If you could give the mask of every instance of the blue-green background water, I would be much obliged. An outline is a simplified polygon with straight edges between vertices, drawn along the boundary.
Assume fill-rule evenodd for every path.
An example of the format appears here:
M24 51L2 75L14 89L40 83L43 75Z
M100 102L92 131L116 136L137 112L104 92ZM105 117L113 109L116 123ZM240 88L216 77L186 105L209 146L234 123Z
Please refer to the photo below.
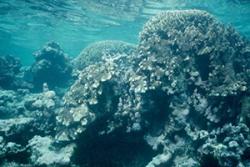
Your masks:
M30 65L33 61L32 53L41 48L47 41L55 41L59 43L66 52L73 57L77 56L81 51L85 47L89 44L97 41L110 39L121 40L127 42L134 43L138 43L138 35L144 23L152 16L164 10L177 9L202 9L211 13L224 23L229 24L236 28L239 32L250 39L250 1L246 0L168 0L129 0L125 1L119 0L65 0L66 1L58 0L0 0L0 55L10 54L19 57L24 65Z

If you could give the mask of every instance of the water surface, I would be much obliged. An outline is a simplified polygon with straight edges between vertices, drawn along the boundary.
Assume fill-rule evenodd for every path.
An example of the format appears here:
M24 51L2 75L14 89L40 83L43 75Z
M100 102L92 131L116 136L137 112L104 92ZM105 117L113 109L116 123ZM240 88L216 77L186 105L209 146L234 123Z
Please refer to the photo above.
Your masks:
M69 55L74 57L78 55L82 49L89 44L97 41L110 39L121 40L127 42L134 43L138 43L138 35L144 23L152 16L164 10L179 9L200 9L205 10L213 14L220 20L226 24L230 24L246 37L250 38L250 2L246 0L206 0L138 0L74 0L41 0L37 1L29 0L0 0L0 54L11 54L20 57L23 64L29 65L33 60L32 53L40 48L48 41L57 41Z

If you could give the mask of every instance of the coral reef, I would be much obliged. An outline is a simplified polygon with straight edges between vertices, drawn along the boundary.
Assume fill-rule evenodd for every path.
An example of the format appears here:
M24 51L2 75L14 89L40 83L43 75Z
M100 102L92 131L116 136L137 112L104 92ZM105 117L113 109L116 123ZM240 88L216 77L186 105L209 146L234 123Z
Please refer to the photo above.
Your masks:
M54 42L49 42L40 50L35 53L34 52L35 61L32 66L30 70L32 74L33 79L33 83L36 90L42 90L43 84L46 83L48 84L49 88L62 87L67 85L70 80L72 76L72 67L70 63L69 57L66 55L58 44Z
M250 143L250 137L249 128L244 124L240 124L236 126L235 126L231 124L227 124L221 128L217 128L217 129L211 131L204 144L198 149L201 155L201 157L210 156L214 157L218 160L218 164L222 166L246 166L248 165L246 164L250 162L241 161L246 154L247 149L249 149Z
M249 89L250 79L250 43L231 28L219 22L212 16L206 12L197 10L166 11L154 17L146 23L140 35L140 41L137 48L124 43L105 41L86 48L79 57L74 60L73 65L79 63L78 70L78 78L63 97L63 101L57 96L57 92L48 89L59 83L49 79L44 75L53 69L56 75L70 79L72 69L66 60L66 57L58 45L54 43L50 43L41 51L37 53L36 62L31 69L37 77L36 84L44 90L40 93L32 93L24 89L16 91L8 90L0 90L0 163L13 166L17 163L34 166L95 166L152 167L170 166L187 167L217 167L248 167L250 163L250 93ZM49 70L44 73L44 63L48 63Z
M213 165L222 166L245 165L249 159L244 157L249 157L249 138L247 125L242 120L248 119L248 105L244 104L244 114L240 114L242 110L242 102L248 103L244 99L249 96L249 71L250 67L249 54L249 43L231 28L219 23L208 13L196 10L182 11L169 11L152 18L144 27L140 35L140 44L134 56L127 55L125 60L131 63L125 63L119 53L109 59L105 59L101 62L83 69L78 78L64 98L66 108L59 113L56 120L59 122L57 140L73 141L87 133L89 128L95 127L96 136L109 135L114 135L118 130L128 134L133 133L141 133L146 141L155 152L155 157L148 161L148 166L209 166ZM224 136L226 141L214 139L210 139L213 135L217 137ZM215 149L217 145L226 145L222 150ZM246 134L241 138L233 138L241 133ZM96 127L96 123L103 126ZM227 126L230 130L224 130ZM238 148L233 150L233 146ZM195 151L199 149L199 154ZM237 145L239 141L241 145Z
M60 104L59 99L56 95L54 91L44 89L43 93L38 93L34 94L29 92L28 90L20 90L15 92L10 90L0 90L0 97L1 101L0 106L1 110L0 117L0 145L1 149L0 158L0 164L4 163L8 164L8 162L14 161L23 164L28 164L30 155L29 150L34 146L28 145L29 141L36 135L54 135L55 119L56 114L60 108Z
M168 67L169 74L165 74L167 80L178 80L170 77L178 77L190 75L190 81L196 84L202 84L198 87L202 87L211 96L223 97L238 94L246 89L246 82L249 81L249 43L245 42L239 34L235 32L232 28L226 27L219 23L211 16L207 13L193 10L194 11L172 11L160 14L147 23L140 35L140 44L139 49L141 53L139 59L144 59L141 63L141 70L152 72L152 75L157 71L161 71L161 68L155 68L161 66ZM156 60L155 64L150 64L152 58ZM172 83L166 82L162 84L165 84L169 86ZM183 87L184 84L178 87L178 81L176 84L178 88ZM182 72L178 66L182 66L183 71ZM172 73L180 73L177 75ZM152 77L158 77L156 76L149 76ZM158 65L157 63L162 63Z
M212 16L205 12L194 10L187 11L171 11L163 13L153 18L145 25L143 30L140 35L139 55L134 62L139 62L139 68L137 72L143 79L143 90L139 93L144 94L152 91L167 97L166 101L162 106L166 113L167 111L166 119L163 124L163 129L161 135L152 135L152 132L157 134L157 132L151 131L150 138L162 139L158 143L164 146L163 155L173 155L163 164L168 164L174 161L173 165L175 167L180 155L188 151L190 157L184 156L200 163L204 166L215 166L212 160L216 161L217 166L234 166L243 164L243 158L239 155L249 148L249 135L242 136L241 142L243 146L237 146L239 150L234 150L232 154L230 147L227 154L227 148L220 152L212 149L208 151L208 156L201 160L195 151L198 147L204 147L206 148L214 143L220 145L217 140L204 140L206 136L214 134L214 129L223 126L232 128L222 134L227 137L228 142L236 140L236 144L240 139L234 139L232 132L238 133L238 126L230 126L230 123L245 127L246 129L244 133L247 134L248 129L245 124L241 125L239 121L241 104L239 103L245 96L249 96L249 71L250 67L249 60L249 42L245 40L231 28L225 26L215 20ZM220 138L219 132L213 136ZM212 155L211 161L205 159ZM169 102L168 108L165 107L168 100ZM156 107L161 108L161 104ZM192 136L190 141L188 136ZM151 94L149 97L154 98ZM160 161L157 156L156 160Z
M0 56L0 88L14 90L21 88L32 88L32 86L23 79L23 71L21 67L21 63L20 60L10 55L6 55L8 56Z
M5 118L10 118L15 116L23 112L24 110L24 108L21 102L21 97L19 96L18 98L18 93L11 90L0 90L0 111L1 113L0 118L4 119Z
M20 72L20 69L21 65L19 60L11 56L1 56L0 59L0 85L1 87L6 89L11 87L15 78L15 75Z
M32 153L31 158L32 165L33 164L38 166L45 165L47 166L55 164L59 166L66 165L70 164L70 158L73 152L75 146L73 145L75 144L71 144L60 149L52 145L54 143L53 138L47 136L45 137L38 136L34 136L29 142L28 146L30 147Z
M118 54L131 54L135 51L136 47L133 45L125 42L113 40L106 40L104 41L99 41L95 43L91 44L84 49L83 50L80 54L79 56L78 56L72 61L74 65L78 70L82 70L83 69L89 65L92 65L101 61L103 57L108 56L110 56Z

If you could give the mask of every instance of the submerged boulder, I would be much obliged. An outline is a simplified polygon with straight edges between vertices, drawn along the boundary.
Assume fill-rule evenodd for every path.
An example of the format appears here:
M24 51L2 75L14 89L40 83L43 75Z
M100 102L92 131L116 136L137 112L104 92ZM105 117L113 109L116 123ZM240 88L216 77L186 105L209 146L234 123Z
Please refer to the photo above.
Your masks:
M42 90L43 84L46 83L48 84L49 88L62 87L66 86L69 82L72 76L72 67L70 63L69 57L66 55L58 44L54 42L48 42L42 49L38 51L34 54L35 60L35 61L32 65L31 70L33 81L32 81L34 85L36 90Z

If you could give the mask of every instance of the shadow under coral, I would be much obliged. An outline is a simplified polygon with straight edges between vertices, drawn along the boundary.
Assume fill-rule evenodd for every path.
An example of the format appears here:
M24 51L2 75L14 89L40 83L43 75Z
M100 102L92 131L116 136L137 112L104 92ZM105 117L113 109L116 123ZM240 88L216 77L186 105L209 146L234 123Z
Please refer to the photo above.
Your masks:
M81 135L77 141L78 146L76 150L72 160L78 165L86 167L113 167L117 166L124 167L122 166L131 167L142 167L146 165L150 161L152 157L156 155L157 153L153 151L149 145L144 141L142 132L137 132L127 133L123 130L118 129L108 134L98 134L99 129L104 125L99 123L104 121L96 121L96 123L91 125L92 127L87 130L83 135Z

